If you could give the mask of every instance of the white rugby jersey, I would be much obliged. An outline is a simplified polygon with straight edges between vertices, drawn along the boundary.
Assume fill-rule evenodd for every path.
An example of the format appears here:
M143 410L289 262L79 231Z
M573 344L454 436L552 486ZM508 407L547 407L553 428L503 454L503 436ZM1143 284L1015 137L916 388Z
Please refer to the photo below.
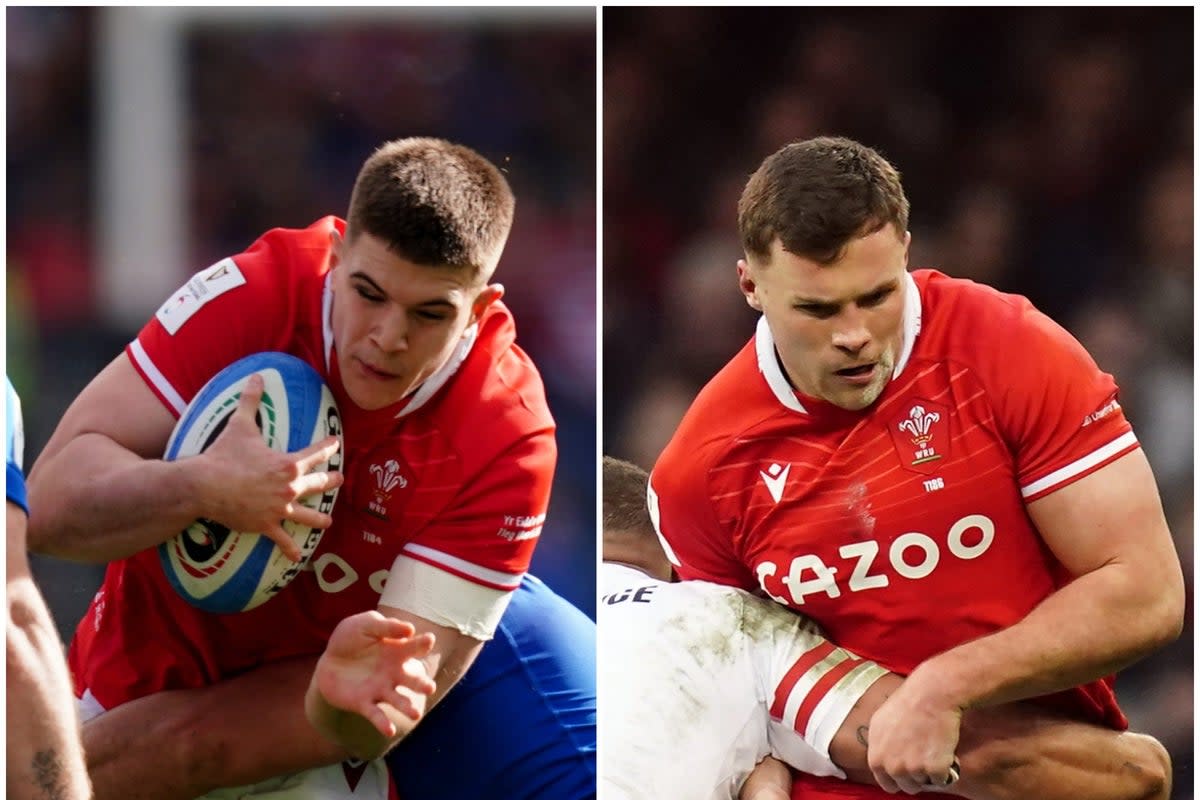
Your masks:
M857 700L886 671L871 661L861 660L825 640L814 624L783 607L734 588L700 581L664 583L627 566L607 562L601 566L598 641L601 795L608 800L698 800L734 797L754 766L769 753L805 773L846 777L828 757L829 744Z

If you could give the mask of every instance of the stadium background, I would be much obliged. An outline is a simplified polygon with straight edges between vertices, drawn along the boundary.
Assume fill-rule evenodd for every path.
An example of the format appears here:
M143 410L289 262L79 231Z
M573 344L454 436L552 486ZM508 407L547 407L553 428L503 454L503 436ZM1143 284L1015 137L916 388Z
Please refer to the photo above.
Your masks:
M33 463L70 401L191 273L243 249L270 227L302 227L328 213L344 215L357 169L378 143L401 136L433 134L470 145L504 168L518 198L514 226L497 275L518 324L518 340L542 370L556 421L560 454L551 506L531 571L594 618L595 586L596 38L594 9L267 9L161 8L7 8L7 370L22 398L27 428L26 469ZM103 568L34 557L34 571L67 640L103 576Z
M1135 728L1160 737L1175 759L1175 799L1193 797L1193 150L1193 11L1187 8L963 9L694 9L605 8L603 12L603 450L650 468L695 393L750 337L756 317L736 290L736 202L745 180L765 156L792 140L834 132L873 145L899 167L911 204L911 262L1026 295L1075 334L1122 387L1122 399L1156 474L1190 588L1186 630L1178 642L1121 674L1117 693Z

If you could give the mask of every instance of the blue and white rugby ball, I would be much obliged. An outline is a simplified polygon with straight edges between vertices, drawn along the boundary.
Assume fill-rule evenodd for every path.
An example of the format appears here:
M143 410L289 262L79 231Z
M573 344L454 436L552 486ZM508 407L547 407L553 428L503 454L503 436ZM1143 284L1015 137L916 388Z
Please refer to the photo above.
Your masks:
M268 445L275 450L293 453L334 434L341 438L342 426L334 398L317 372L301 359L284 353L266 352L245 357L216 374L193 399L173 431L163 458L169 461L200 454L219 436L238 404L241 393L251 375L257 373L264 379L264 392L255 418ZM286 521L282 525L300 545L301 561L293 564L272 541L258 532L232 531L219 523L200 518L177 536L158 546L160 560L171 585L192 605L212 613L236 613L256 608L278 593L306 566L324 531ZM303 504L330 514L337 496L337 487L302 499ZM328 461L315 467L313 471L339 471L342 463L342 447Z

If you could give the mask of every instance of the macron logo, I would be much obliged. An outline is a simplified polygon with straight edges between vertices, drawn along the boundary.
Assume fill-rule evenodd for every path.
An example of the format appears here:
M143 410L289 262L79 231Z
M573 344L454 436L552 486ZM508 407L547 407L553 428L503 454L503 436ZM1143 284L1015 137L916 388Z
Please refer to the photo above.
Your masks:
M760 471L760 475L775 503L780 502L790 469L790 463L785 467L777 463L773 463L766 472Z

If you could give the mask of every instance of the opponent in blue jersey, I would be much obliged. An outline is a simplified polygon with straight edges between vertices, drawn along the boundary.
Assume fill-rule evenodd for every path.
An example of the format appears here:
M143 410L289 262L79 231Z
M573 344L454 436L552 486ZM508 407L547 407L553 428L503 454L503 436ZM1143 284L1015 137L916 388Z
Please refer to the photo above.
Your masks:
M389 769L402 800L437 797L578 800L596 795L596 631L594 622L532 575L527 574L514 594L494 638L486 644L468 673L401 745L386 756Z
M274 764L281 776L300 769L301 762L335 764L326 774L322 799L361 800L502 797L508 800L573 800L596 797L596 736L595 623L535 577L525 575L494 635L461 681L385 759L393 785L384 791L364 776L361 762L335 763L348 755L331 744L325 754L298 750L288 731L304 714L282 704L312 676L314 659L304 658L268 665L204 689L162 692L124 704L84 724L84 736L96 800L198 797L210 792L222 798L218 787L244 785L244 773ZM293 787L284 779L270 793L271 800L310 800L312 787Z
M13 798L61 798L65 800L82 800L90 794L77 727L78 723L62 646L45 603L31 575L26 550L26 520L29 512L23 471L23 425L19 400L10 381L6 378L6 456L7 658L7 796Z

